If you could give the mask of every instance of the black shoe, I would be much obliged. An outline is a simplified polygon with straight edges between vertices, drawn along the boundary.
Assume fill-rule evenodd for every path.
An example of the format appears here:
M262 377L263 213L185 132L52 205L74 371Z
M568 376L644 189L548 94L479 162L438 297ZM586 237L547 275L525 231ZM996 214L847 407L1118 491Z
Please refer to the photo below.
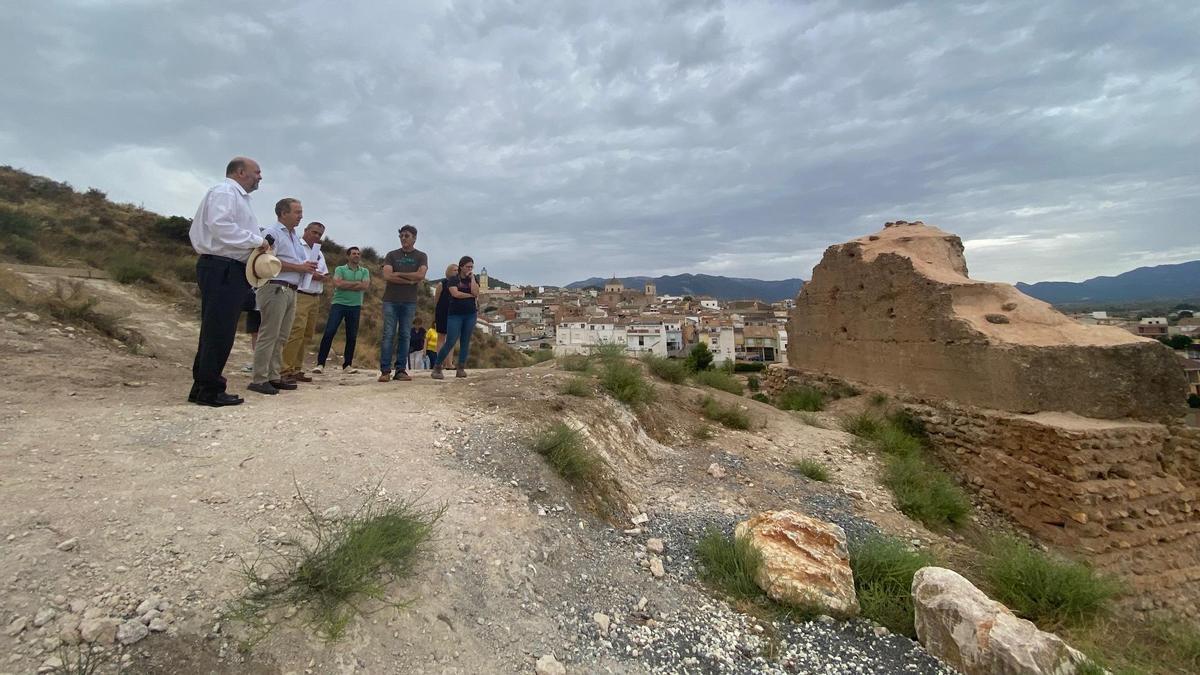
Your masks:
M279 390L294 390L298 389L298 385L292 381L284 379L272 381L268 383Z
M278 394L278 390L271 382L264 382L260 383L250 383L247 388L248 390L263 394L272 395Z
M197 396L196 400L192 400L193 404L201 406L208 406L214 408L218 408L226 406L239 406L245 402L241 397L223 393L212 396Z

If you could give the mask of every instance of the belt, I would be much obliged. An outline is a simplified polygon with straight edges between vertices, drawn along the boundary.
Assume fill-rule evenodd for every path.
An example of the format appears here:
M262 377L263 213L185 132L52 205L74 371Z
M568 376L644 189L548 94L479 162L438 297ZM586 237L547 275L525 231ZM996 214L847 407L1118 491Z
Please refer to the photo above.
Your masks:
M243 266L246 262L224 256L209 254L202 254L198 257L201 259L212 260L236 263Z
M280 280L271 280L266 283L279 285L284 286L293 290L297 290L298 286L292 283Z
M301 294L312 296L319 296L322 294L321 293L305 291L296 289L298 290L296 291Z

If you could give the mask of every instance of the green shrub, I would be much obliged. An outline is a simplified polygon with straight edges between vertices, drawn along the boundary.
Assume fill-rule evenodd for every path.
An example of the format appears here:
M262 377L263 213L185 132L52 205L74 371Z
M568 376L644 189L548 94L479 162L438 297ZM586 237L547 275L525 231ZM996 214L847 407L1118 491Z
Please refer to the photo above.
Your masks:
M761 553L749 543L748 539L725 536L716 529L709 528L699 542L695 550L699 565L699 577L734 600L754 600L763 596L763 592L754 579L763 561Z
M1044 629L1051 630L1088 623L1107 611L1113 598L1120 592L1120 586L1115 580L1099 575L1090 567L1081 563L1051 556L1014 537L1001 535L990 541L983 564L983 573L994 598L1006 605L1016 613L1035 622Z
M5 204L0 204L0 237L11 237L15 236L28 237L35 234L41 228L40 223L25 213L15 208Z
M8 255L20 262L28 264L38 264L44 261L41 249L37 244L21 236L14 236L3 243L3 251Z
M858 542L852 542L850 548L850 562L862 615L879 623L894 632L915 638L914 613L911 590L913 576L921 568L935 564L931 555L910 549L897 539L876 534Z
M714 437L715 435L711 427L707 424L703 424L693 430L693 436L699 440L708 440Z
M190 243L189 231L190 233L191 220L187 218L179 216L173 216L165 218L160 218L153 224L153 230L156 235L167 240L182 243Z
M804 386L792 386L779 393L774 404L779 408L784 410L821 411L824 407L825 399L824 394L815 388Z
M927 439L927 433L925 427L924 422L905 409L901 409L891 413L888 417L888 421L895 427L915 438L923 442Z
M702 402L702 412L704 416L717 422L727 427L735 429L746 430L750 428L750 419L747 413L743 411L738 407L730 405L723 405L710 397L706 397Z
M689 372L695 373L709 369L712 365L714 358L706 343L699 341L690 351L685 360L685 364Z
M880 392L876 392L871 395L870 400L871 405L877 407L882 406L886 404L888 400L888 396L885 394Z
M179 281L188 282L197 282L196 267L196 260L190 258L176 258L171 261L170 266L172 273Z
M122 284L130 284L151 279L153 275L152 269L144 260L131 252L120 252L109 261L107 268L113 279Z
M965 493L944 471L928 462L920 454L889 456L885 468L884 483L893 493L897 507L902 513L935 529L947 526L958 526L965 522L971 511L971 505Z
M682 384L686 379L688 374L685 365L681 362L677 360L660 357L652 354L646 354L642 360L650 371L653 374L663 380L675 384Z
M532 364L536 364L554 360L554 355L552 350L540 349L525 354Z
M753 394L750 398L756 401L767 404L771 404L770 398L765 394L761 392Z
M589 346L589 357L595 360L602 362L624 359L627 351L624 344L616 343L605 343Z
M797 419L802 423L806 425L820 428L824 428L819 418L815 413L807 411L799 411L794 413Z
M885 424L877 431L872 439L880 451L891 456L911 456L920 454L923 448L920 441L900 429L889 424Z
M589 381L581 377L574 377L563 384L560 390L563 394L579 397L592 397L592 389Z
M747 385L748 389L752 392L756 392L760 391L761 387L761 383L759 379L756 375L750 375L747 379Z
M830 478L830 474L828 468L823 464L815 460L809 459L803 459L793 462L792 467L794 471L812 480L820 482L828 482Z
M884 422L880 417L867 412L845 417L841 420L842 429L847 432L864 439L873 440L884 426Z
M764 370L767 364L763 362L746 362L740 361L734 363L734 372L760 372Z
M653 387L644 377L641 370L634 364L622 358L614 358L605 361L600 380L601 386L619 401L631 405L650 401L654 399L655 393Z
M736 378L721 370L708 370L696 372L693 377L697 383L730 393L737 395L742 395L743 391L743 386Z
M588 357L581 354L565 355L557 359L557 363L558 367L564 370L578 372L585 372L589 370L590 364Z
M435 526L445 512L445 508L424 508L414 502L382 503L377 497L378 487L364 505L346 518L324 517L300 495L300 500L307 510L307 528L312 537L289 539L287 545L272 550L274 557L266 570L260 570L258 562L242 566L249 591L233 603L232 615L259 628L257 639L263 638L273 625L262 617L274 608L288 606L305 610L303 618L327 640L334 641L342 636L351 619L364 614L363 601L369 599L395 605L388 600L395 582L412 576L418 561L427 548Z
M532 449L543 456L555 471L567 481L577 485L591 482L598 476L602 468L602 461L587 448L581 434L562 422L557 422L546 431L537 436L531 443Z

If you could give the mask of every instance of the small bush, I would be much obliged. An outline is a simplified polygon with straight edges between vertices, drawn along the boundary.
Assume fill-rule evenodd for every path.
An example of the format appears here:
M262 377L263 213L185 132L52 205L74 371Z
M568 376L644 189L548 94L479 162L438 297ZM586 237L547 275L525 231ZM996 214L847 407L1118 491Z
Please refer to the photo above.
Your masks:
M746 412L735 406L729 405L723 405L710 397L706 397L702 402L702 412L704 416L730 428L743 430L750 429L750 419Z
M23 237L15 236L3 243L3 251L8 255L20 262L30 264L38 264L44 261L41 249L37 244Z
M743 362L739 361L734 363L734 372L760 372L764 370L767 364L763 362Z
M815 413L806 411L800 411L795 413L796 418L802 423L806 425L820 428L824 428L818 416Z
M0 237L16 236L27 237L36 233L41 227L40 223L22 211L4 204L0 204Z
M761 553L744 538L727 537L717 530L710 527L696 546L696 553L699 563L699 577L731 598L738 600L756 600L763 596L763 592L754 579L763 561Z
M928 463L919 455L897 455L889 458L885 468L884 484L893 492L897 507L901 512L931 528L960 525L965 522L971 510L971 505L962 489L941 469Z
M554 360L554 355L551 350L539 349L528 353L526 356L530 360L531 364L536 364Z
M761 387L761 383L758 377L754 375L750 375L747 379L747 385L748 389L752 392L756 392L760 391Z
M888 396L885 394L880 392L876 392L871 395L870 400L870 405L877 407L882 406L886 404L888 400Z
M896 427L889 425L883 425L875 434L872 440L876 443L879 450L885 454L892 456L912 456L921 453L923 447L920 441Z
M712 429L709 425L705 424L697 427L693 430L693 436L699 440L707 440L712 439L715 435Z
M576 372L585 372L589 370L590 362L586 355L578 354L569 354L561 357L557 359L557 363L558 367L564 370Z
M776 399L776 407L785 410L819 411L824 408L825 398L823 394L815 388L804 386L792 386L779 393Z
M557 422L552 427L535 438L531 444L534 451L542 455L557 473L569 482L579 485L589 483L599 475L602 467L601 460L586 447L582 435L562 422Z
M873 440L883 427L884 423L882 419L875 415L866 412L855 415L849 416L842 419L841 423L843 430L854 435L864 439Z
M191 220L187 218L179 216L173 216L165 218L160 218L153 224L153 232L158 236L169 241L184 243L190 243L190 238L189 234L191 225Z
M151 279L153 275L152 270L146 262L132 253L125 252L117 255L109 262L107 268L113 279L122 284L130 284Z
M592 397L592 389L589 381L580 377L575 377L565 382L560 390L563 394L579 397Z
M914 613L911 590L913 576L921 568L934 564L933 557L926 553L911 550L900 541L893 538L878 535L850 544L850 562L862 615L885 626L894 632L915 638Z
M392 581L411 577L445 509L420 507L414 502L380 503L378 485L369 500L350 516L340 519L323 516L300 494L300 500L307 510L307 527L310 537L289 539L287 545L276 549L269 569L260 571L258 562L242 566L249 591L234 603L231 614L260 628L259 640L274 626L261 617L271 609L284 606L296 607L306 611L305 619L327 640L334 641L341 637L350 621L357 615L363 615L362 603L366 598L388 603L389 586Z
M793 462L792 467L794 471L812 480L820 482L828 482L830 478L830 474L828 468L823 464L817 461L809 459L803 459Z
M647 354L642 359L645 364L651 373L663 380L675 384L682 384L686 379L688 374L686 368L682 362L657 356L652 354Z
M602 362L608 362L614 360L624 359L627 351L625 345L618 343L606 343L602 344L594 345L589 346L589 356L593 359Z
M697 383L740 396L743 392L743 386L738 380L724 371L716 370L707 370L694 373L693 378Z
M1035 622L1044 629L1051 630L1088 623L1105 612L1120 589L1117 581L1099 575L1088 566L1078 562L1055 558L1014 537L996 537L990 542L983 565L984 576L996 599L1005 604L1016 613Z
M637 366L622 358L606 360L600 379L601 386L618 400L626 404L632 405L653 400L655 396L655 392L652 386L644 377L641 370Z
M685 364L689 372L694 373L710 369L715 358L705 342L698 342L690 351L685 360Z
M769 398L765 393L760 392L753 394L750 398L753 400L763 403L768 404L772 404Z
M927 433L923 421L918 418L908 411L901 409L891 413L888 417L888 421L895 427L906 433L914 438L924 442L927 438Z

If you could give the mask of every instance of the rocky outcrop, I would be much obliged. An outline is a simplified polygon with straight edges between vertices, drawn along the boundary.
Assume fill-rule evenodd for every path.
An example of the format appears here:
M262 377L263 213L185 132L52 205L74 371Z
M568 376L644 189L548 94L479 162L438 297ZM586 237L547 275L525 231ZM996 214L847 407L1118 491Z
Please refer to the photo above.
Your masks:
M1069 675L1088 660L1083 654L1072 648L1054 634L1041 631L1031 622L1017 617L1002 604L992 600L957 573L943 568L928 567L920 569L913 578L912 591L915 609L915 626L919 641L929 652L967 675L1021 674L1026 675Z
M1128 418L1162 421L1179 417L1187 386L1176 356L1165 346L1115 327L1084 326L1006 284L968 279L961 239L931 226L899 221L872 235L830 247L799 295L788 322L788 363L802 370L823 373L920 398L948 400L968 405L1024 413L1058 411L1105 419Z
M808 607L815 606L833 616L847 617L856 615L859 610L849 559L845 534L840 526L786 510L761 513L737 525L734 536L745 539L762 554L763 562L758 571L756 581L772 600L786 604Z

